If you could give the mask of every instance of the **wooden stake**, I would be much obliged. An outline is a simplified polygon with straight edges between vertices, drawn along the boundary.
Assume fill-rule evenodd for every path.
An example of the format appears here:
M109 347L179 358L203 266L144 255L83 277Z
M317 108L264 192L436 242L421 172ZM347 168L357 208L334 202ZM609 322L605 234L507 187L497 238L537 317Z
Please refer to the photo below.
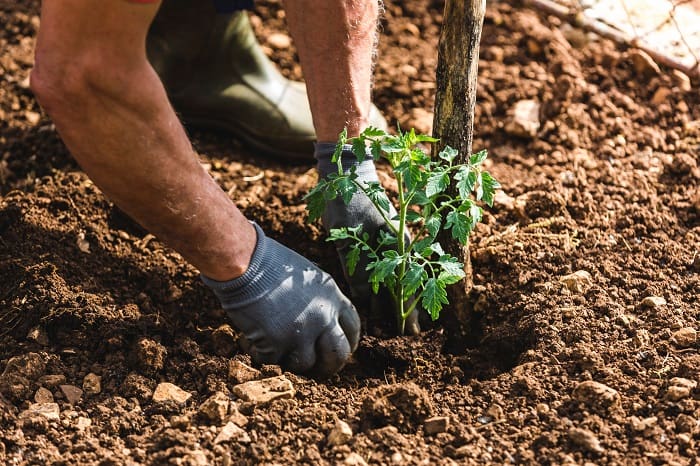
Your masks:
M457 162L465 163L471 154L472 148L474 112L477 89L477 78L479 47L485 11L485 0L446 0L441 35L438 48L437 85L433 129L433 136L441 140L433 148L433 157L437 159L437 154L446 144L457 149L460 155ZM456 336L462 338L469 333L471 313L471 303L467 300L473 284L468 244L465 248L451 237L449 232L442 232L439 239L444 249L465 264L466 279L448 289L448 298L450 303L444 311L445 327Z

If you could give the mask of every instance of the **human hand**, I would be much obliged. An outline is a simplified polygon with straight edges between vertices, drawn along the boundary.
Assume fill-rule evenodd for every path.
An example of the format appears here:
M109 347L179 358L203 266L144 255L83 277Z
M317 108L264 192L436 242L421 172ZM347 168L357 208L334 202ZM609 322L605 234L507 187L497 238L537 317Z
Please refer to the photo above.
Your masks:
M307 259L265 235L256 224L257 244L247 271L242 276L227 282L218 282L202 276L202 280L214 291L233 324L243 333L250 343L250 354L255 363L278 364L294 372L330 375L340 370L358 345L360 332L359 317L352 304L341 292L331 277Z

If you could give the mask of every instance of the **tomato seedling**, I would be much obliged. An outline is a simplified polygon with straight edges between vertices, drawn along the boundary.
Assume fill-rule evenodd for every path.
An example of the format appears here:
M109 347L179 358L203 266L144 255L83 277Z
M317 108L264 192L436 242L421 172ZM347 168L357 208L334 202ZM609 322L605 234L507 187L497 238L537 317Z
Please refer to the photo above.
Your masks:
M341 132L332 161L338 165L338 171L321 180L305 197L310 222L320 218L328 202L339 197L347 204L354 195L366 195L386 221L387 227L372 241L361 225L330 230L329 241L350 241L346 259L346 266L350 275L354 274L361 255L367 255L368 261L369 281L375 294L381 286L386 287L393 298L399 331L403 334L406 320L419 303L435 321L447 300L446 287L465 278L464 266L456 258L445 252L436 238L441 229L450 231L452 237L464 245L477 223L482 219L483 209L477 202L482 201L492 207L494 193L501 186L482 166L488 154L485 150L472 154L464 164L454 163L459 152L448 146L438 153L439 160L434 160L420 148L420 143L437 143L436 139L410 131L392 135L382 130L370 127L355 138L348 140L346 131ZM344 172L341 161L344 144L352 144L352 151L360 162L371 156L375 161L383 157L389 164L397 183L398 209L396 215L391 214L389 198L379 182L358 182L354 167ZM454 195L448 188L455 182Z

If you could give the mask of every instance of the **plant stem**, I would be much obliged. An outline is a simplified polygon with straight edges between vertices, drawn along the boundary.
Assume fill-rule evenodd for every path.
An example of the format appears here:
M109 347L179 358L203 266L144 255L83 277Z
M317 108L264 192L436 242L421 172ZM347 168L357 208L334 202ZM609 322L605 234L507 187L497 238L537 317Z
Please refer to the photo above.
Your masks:
M403 178L400 173L396 173L398 193L399 213L399 224L397 242L398 250L400 257L405 257L406 249L405 238L406 216L407 205L404 201L404 187ZM397 316L399 324L399 331L402 336L405 331L405 324L406 318L404 312L405 301L403 279L406 272L406 260L402 260L400 264L400 271L396 283L398 300L396 298L397 306Z

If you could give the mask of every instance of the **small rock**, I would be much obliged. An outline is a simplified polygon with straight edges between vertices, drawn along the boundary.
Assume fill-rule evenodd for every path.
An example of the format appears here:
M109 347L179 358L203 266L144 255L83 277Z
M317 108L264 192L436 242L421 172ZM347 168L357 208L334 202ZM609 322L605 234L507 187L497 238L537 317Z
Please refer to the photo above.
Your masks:
M667 304L666 300L662 297L656 296L648 296L643 299L640 304L641 307L646 308L655 309L659 307Z
M560 282L564 284L569 291L573 293L581 293L585 291L592 283L592 277L590 273L584 270L580 270L565 276L560 279Z
M677 438L679 442L682 446L686 447L690 445L692 441L692 437L686 433L682 433L677 435Z
M668 97L672 94L672 90L667 87L661 86L655 91L650 102L654 105L659 105L663 103L667 102Z
M365 460L358 454L354 452L351 452L345 459L343 463L344 464L348 466L367 466L367 464Z
M508 210L513 210L515 205L515 199L507 194L501 190L497 190L494 196L494 206Z
M83 384L83 389L86 395L90 396L99 394L101 391L101 377L93 373L89 373L84 377Z
M486 415L490 417L494 420L496 421L500 420L504 418L504 412L501 406L497 404L494 404L490 406L486 412Z
M424 429L425 433L429 435L433 435L439 433L446 432L449 427L450 423L450 418L447 416L438 416L427 419L424 423Z
M578 428L571 428L569 431L569 438L572 442L585 450L595 453L600 454L604 452L604 450L595 434L586 429Z
M250 381L259 379L261 375L259 371L237 360L233 359L229 361L228 372L228 376L230 380L237 384L242 384Z
M538 403L536 406L536 411L539 415L543 415L547 414L550 410L550 406L544 403Z
M248 423L248 418L239 411L237 406L234 401L230 401L229 408L229 412L228 421L232 422L241 427L245 427Z
M53 403L54 399L53 395L50 390L43 387L40 387L36 392L34 396L34 401L39 404L46 403Z
M246 444L251 442L251 439L247 432L232 422L229 422L223 427L213 442L216 444L227 442L233 440L239 443Z
M682 433L693 433L700 424L691 416L684 414L680 414L676 419L675 424L677 432Z
M233 387L233 393L239 398L245 401L251 402L257 405L263 405L277 399L287 399L292 398L295 394L295 390L291 382L283 375L281 376L268 378L260 380L252 381L237 385Z
M335 424L333 428L330 432L328 436L328 446L336 446L346 444L352 438L353 434L352 430L348 424L340 419L336 419Z
M684 92L688 92L692 90L692 87L690 79L686 74L678 70L672 70L671 77L674 83L680 90Z
M76 422L76 426L75 426L77 430L82 432L83 431L92 425L92 422L90 418L79 416Z
M670 386L666 393L666 399L674 402L679 401L690 396L690 391L687 387L679 386Z
M676 386L685 387L692 391L693 390L697 387L698 383L696 381L685 378L677 377L673 377L670 381L670 385L672 386Z
M60 418L60 411L58 403L33 403L35 404L30 404L29 408L21 413L20 414L20 418L24 419L27 418L31 418L39 416L43 417L51 421L58 421Z
M675 344L677 346L681 348L687 348L692 347L696 344L697 340L697 333L695 329L691 327L685 327L673 333L671 339Z
M222 425L226 421L229 408L229 398L224 392L217 392L202 403L198 411L198 415L209 422L216 425Z
M48 335L46 331L43 327L37 326L29 331L27 335L27 339L33 340L40 345L45 346L49 346L49 340Z
M432 135L434 113L418 107L412 109L410 115L411 125L415 128L417 133L423 134Z
M505 127L505 131L509 134L520 137L532 138L536 137L541 124L539 119L540 109L540 103L534 100L522 100L517 102L511 111L511 116Z
M61 374L48 374L50 375L45 375L39 378L38 382L43 386L49 388L53 388L65 383L67 378Z
M662 73L657 63L645 52L636 48L628 54L628 55L637 74L647 77L656 76Z
M26 111L25 113L25 117L27 120L31 125L35 125L40 121L41 117L39 113L31 111Z
M59 387L68 402L73 405L79 402L83 394L83 390L75 386L71 385L60 385Z
M158 384L152 396L153 402L162 402L173 401L179 404L183 404L187 402L192 395L171 383L165 382Z
M621 397L617 391L601 383L593 381L584 381L577 386L573 391L572 395L574 399L585 404L590 408L602 407L606 410L614 409L619 407L621 402Z
M282 33L273 33L268 36L266 40L267 44L271 47L275 49L280 50L288 49L291 45L292 42L290 37L286 34Z
M650 429L655 426L658 422L658 418L656 416L652 416L647 418L641 419L635 416L630 417L630 424L633 430L637 432L643 432Z
M170 423L172 427L180 430L185 431L191 425L192 421L191 416L187 414L183 414L181 415L175 415L170 418Z
M159 343L149 338L141 338L137 343L134 349L134 354L135 362L143 369L147 372L152 373L160 371L164 366L165 359L167 356L167 349Z

